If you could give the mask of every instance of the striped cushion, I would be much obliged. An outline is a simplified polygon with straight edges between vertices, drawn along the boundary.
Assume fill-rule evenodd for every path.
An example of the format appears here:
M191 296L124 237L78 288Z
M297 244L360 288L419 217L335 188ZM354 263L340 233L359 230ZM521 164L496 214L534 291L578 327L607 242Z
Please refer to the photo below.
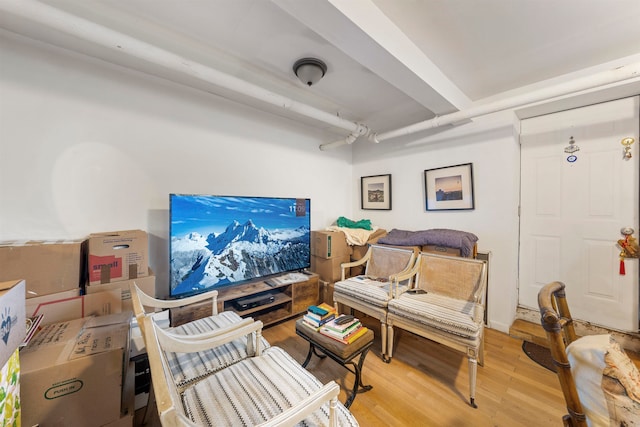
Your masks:
M362 301L378 307L387 307L389 299L389 287L391 286L389 282L383 282L365 283L358 281L348 279L334 284L334 295L338 295L342 294ZM406 289L406 286L400 286L399 289L402 290Z
M251 426L264 422L277 415L321 388L322 384L281 348L271 347L261 356L246 359L214 374L184 391L182 397L185 412L190 419L198 425L235 426ZM327 426L329 422L329 405L328 402L298 425L308 426ZM358 426L357 421L342 404L338 403L336 412L339 426Z
M240 338L210 350L194 353L180 353L166 352L167 360L177 386L182 387L199 380L219 370L248 357L246 338ZM237 323L243 319L235 312L226 311L217 315L199 319L177 327L169 329L172 333L187 335L222 329ZM261 343L262 349L268 348L269 344L263 337Z
M388 312L396 316L405 318L467 339L478 339L482 326L473 321L473 317L476 303L452 298L432 293L425 294L404 294L388 303Z

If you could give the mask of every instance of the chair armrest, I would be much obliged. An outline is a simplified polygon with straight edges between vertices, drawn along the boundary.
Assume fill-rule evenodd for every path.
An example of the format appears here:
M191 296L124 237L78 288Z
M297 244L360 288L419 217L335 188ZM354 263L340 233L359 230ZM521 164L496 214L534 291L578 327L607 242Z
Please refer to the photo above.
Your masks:
M218 335L210 336L197 340L162 329L153 322L153 327L159 343L160 347L165 351L180 353L190 353L208 350L254 333L256 334L255 354L260 355L262 350L261 345L262 330L263 324L261 321L255 321L238 328L227 329L224 333Z
M202 340L215 337L220 336L230 331L249 325L254 323L254 319L250 317L243 319L239 322L217 329L203 332L195 334L178 334L171 331L175 330L172 328L168 329L168 332L173 335L181 338L185 340L195 341Z
M341 280L345 280L346 278L346 269L357 266L365 264L370 258L372 249L371 250L371 246L366 253L361 259L354 261L343 263L341 264L342 276Z
M397 298L404 292L399 290L399 283L404 281L413 279L417 274L419 270L420 264L420 259L410 267L397 274L390 276L390 280L392 284L391 288L393 288L394 294L394 298Z
M130 286L131 293L136 292L143 306L165 309L180 307L197 303L207 300L211 300L213 309L213 314L217 314L217 300L218 292L217 290L213 290L189 297L173 300L162 300L150 296L140 289L134 281Z
M291 426L296 424L323 406L328 401L330 401L329 409L330 411L330 419L329 426L333 427L337 427L337 417L335 409L337 405L337 399L340 388L333 380L309 396L268 421L258 425L262 427Z

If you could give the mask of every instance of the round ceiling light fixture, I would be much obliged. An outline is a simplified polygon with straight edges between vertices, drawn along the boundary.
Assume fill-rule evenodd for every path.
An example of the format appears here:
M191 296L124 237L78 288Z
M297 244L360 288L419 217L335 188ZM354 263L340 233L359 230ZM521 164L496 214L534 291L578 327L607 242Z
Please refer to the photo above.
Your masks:
M319 82L325 74L327 70L326 64L321 60L314 58L303 58L296 61L293 66L293 71L304 85L311 86Z

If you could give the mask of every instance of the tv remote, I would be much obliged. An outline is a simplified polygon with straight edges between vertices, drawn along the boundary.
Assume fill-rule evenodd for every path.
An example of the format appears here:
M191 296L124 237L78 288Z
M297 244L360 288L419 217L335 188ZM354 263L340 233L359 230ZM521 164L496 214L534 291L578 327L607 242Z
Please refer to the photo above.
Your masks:
M340 325L342 325L350 322L354 320L354 316L350 315L344 315L335 320L335 324Z

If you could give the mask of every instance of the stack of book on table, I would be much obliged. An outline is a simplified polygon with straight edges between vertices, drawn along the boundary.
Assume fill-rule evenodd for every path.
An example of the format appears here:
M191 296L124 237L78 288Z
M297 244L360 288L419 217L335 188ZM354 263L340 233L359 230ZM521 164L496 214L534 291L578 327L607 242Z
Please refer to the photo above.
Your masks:
M303 317L303 321L306 326L308 326L317 331L320 327L334 319L336 315L336 310L331 306L325 303L321 303L323 304L309 306L307 312Z
M362 325L358 319L350 315L342 314L331 321L326 323L320 327L319 332L324 335L346 344L350 344L367 332L367 328Z

